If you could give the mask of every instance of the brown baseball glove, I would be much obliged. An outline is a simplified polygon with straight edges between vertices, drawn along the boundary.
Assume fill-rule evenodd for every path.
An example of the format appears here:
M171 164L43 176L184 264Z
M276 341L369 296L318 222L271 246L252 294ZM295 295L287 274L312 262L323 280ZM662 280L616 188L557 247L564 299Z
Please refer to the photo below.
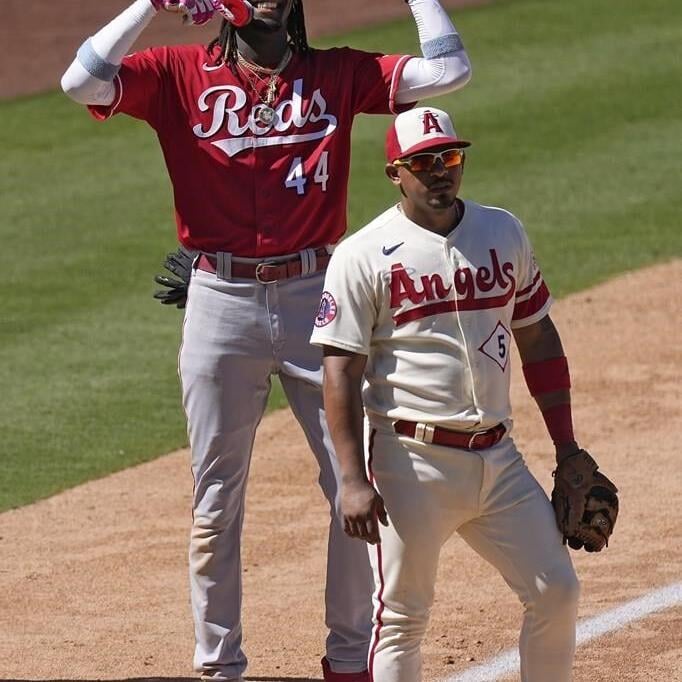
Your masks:
M613 531L619 510L618 489L606 476L599 472L595 460L583 449L561 460L554 472L554 486L551 499L558 527L567 543L573 549L584 549L589 552L598 552L608 545L608 540Z

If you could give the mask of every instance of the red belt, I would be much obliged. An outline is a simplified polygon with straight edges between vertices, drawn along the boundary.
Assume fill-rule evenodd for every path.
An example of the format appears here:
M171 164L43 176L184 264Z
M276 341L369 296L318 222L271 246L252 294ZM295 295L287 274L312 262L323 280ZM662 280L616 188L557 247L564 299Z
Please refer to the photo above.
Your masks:
M247 263L231 261L231 274L232 278L254 279L261 283L272 283L277 281L301 276L303 267L300 256L296 256L284 262L276 262L265 260L259 262ZM212 273L217 273L217 257L210 255L202 254L197 261L197 269ZM309 272L325 271L331 257L325 248L315 250L316 260L315 269Z
M431 443L444 446L476 450L480 450L492 447L500 441L506 431L506 427L501 423L487 430L474 432L466 432L454 431L431 425L400 420L394 423L394 428L397 433L410 437L425 443Z

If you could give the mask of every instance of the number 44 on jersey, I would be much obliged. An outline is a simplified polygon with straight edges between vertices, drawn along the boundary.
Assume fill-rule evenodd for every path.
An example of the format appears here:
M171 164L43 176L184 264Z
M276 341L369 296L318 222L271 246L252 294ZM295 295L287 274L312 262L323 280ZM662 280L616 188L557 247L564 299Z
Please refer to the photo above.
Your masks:
M298 195L304 195L309 177L306 176L302 157L294 157L285 182L285 187L289 189L294 188ZM327 183L329 178L328 167L328 160L329 152L324 150L321 154L313 175L312 179L314 183L320 185L322 192L327 192Z

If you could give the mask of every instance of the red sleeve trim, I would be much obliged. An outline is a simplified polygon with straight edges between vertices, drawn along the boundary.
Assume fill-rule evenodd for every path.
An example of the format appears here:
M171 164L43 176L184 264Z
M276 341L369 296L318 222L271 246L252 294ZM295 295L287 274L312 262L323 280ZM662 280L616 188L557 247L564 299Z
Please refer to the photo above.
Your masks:
M549 291L544 281L535 293L531 297L524 301L520 302L515 305L512 319L516 321L529 317L541 310L545 305L550 297Z
M389 94L389 108L392 114L397 114L406 111L414 107L416 102L400 104L396 103L395 99L402 74L406 64L413 57L409 55L405 55L399 60L394 68L392 76Z
M541 277L541 272L538 270L531 284L523 289L516 291L516 297L517 299L525 295L530 293L535 286L538 281Z

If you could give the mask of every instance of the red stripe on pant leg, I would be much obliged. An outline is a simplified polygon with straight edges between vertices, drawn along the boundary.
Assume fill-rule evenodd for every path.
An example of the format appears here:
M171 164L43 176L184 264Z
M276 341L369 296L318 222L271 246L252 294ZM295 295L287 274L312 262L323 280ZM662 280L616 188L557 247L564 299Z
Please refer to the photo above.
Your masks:
M370 433L368 452L368 461L367 466L369 479L371 484L374 485L374 476L372 468L374 441L376 430L372 429Z
M381 543L376 545L378 571L379 577L379 589L377 599L379 606L376 612L376 623L373 638L374 641L369 655L368 668L371 682L376 680L373 669L375 656L383 624L382 617L385 605L382 599L385 585L383 573ZM372 429L369 440L368 471L370 481L374 486L374 476L372 468L373 450L376 430Z

